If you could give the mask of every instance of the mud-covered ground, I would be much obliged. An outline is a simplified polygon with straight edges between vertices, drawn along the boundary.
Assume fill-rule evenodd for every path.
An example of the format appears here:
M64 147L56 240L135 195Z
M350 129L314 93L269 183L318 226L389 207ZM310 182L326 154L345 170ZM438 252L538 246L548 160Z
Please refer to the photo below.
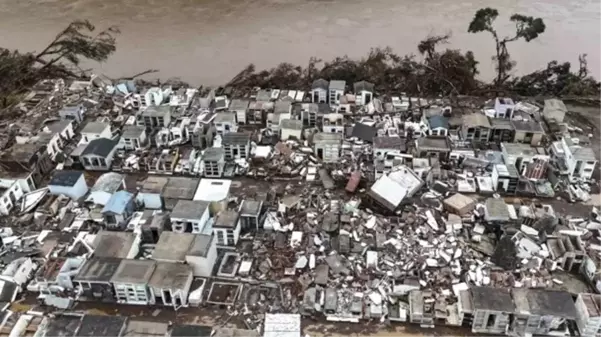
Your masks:
M182 308L176 312L170 308L147 306L125 305L91 302L78 302L72 311L95 315L111 315L126 316L132 319L157 322L200 325L247 329L244 322L236 316L230 317L225 308L219 308L212 306L193 308ZM340 323L328 322L321 318L317 319L303 318L301 322L302 336L321 337L365 337L422 336L474 336L469 329L459 327L455 328L442 326L438 326L434 329L423 328L415 324L394 323L389 325L381 323L377 320L369 322L363 321L359 323ZM11 310L22 312L29 310L55 310L37 306L35 299L31 296L21 303L13 304Z

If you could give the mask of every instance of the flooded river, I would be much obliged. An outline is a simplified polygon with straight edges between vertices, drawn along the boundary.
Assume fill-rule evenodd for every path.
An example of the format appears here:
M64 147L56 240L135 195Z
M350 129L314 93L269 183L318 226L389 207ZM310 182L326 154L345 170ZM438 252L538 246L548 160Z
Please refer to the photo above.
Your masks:
M520 42L510 45L510 52L518 63L517 72L532 71L545 65L551 59L566 60L577 64L578 53L587 53L591 70L599 79L601 51L601 5L599 0L509 0L503 1L479 0L245 0L0 0L0 46L28 50L39 50L61 29L73 19L89 19L99 28L116 25L122 30L116 54L105 64L93 66L111 76L130 75L149 68L160 69L160 78L175 77L198 84L219 84L229 79L250 62L260 67L271 67L282 61L305 65L311 56L327 59L346 54L353 57L364 56L371 47L390 46L398 53L415 53L418 40L430 34L453 33L451 47L473 50L481 64L481 76L489 79L494 71L490 58L494 50L492 39L483 33L476 35L467 33L467 27L475 10L488 6L497 8L501 14L497 23L500 31L509 35L512 27L507 18L515 12L543 17L548 29L540 38L530 43Z

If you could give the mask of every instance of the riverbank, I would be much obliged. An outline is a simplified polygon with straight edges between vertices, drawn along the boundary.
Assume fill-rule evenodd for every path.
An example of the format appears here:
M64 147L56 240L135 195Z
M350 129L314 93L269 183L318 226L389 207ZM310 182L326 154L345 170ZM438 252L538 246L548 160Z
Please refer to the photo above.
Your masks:
M542 17L548 24L548 30L535 42L517 44L511 51L513 59L517 61L517 74L538 70L554 59L576 63L578 54L588 53L591 73L600 79L601 35L599 28L601 4L594 0L564 1L554 0L509 2L503 3L487 0L471 2L432 0L418 2L407 0L373 0L366 7L365 2L356 0L256 0L200 1L178 0L167 2L134 0L128 1L54 0L40 1L26 0L15 2L6 2L0 5L0 46L25 50L39 50L73 19L88 19L101 28L116 24L123 30L118 41L117 51L106 63L99 66L84 64L112 77L132 74L151 68L160 70L159 77L178 77L192 84L218 85L227 81L250 62L260 69L272 67L283 61L305 66L312 55L327 60L343 55L357 58L365 56L371 47L390 46L398 55L417 53L416 44L427 35L451 32L453 36L448 47L474 51L476 59L480 61L480 78L489 81L494 76L494 68L490 58L494 52L494 46L489 36L467 33L467 26L474 12L480 8L490 6L497 8L501 14L498 23L502 34L508 34L513 27L507 19L514 12Z

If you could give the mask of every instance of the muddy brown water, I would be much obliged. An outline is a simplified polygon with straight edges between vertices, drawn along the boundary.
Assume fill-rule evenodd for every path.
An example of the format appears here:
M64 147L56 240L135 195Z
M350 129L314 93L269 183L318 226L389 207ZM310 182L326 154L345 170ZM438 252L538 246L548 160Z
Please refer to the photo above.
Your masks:
M344 54L354 57L364 56L372 46L391 46L398 54L415 53L418 41L429 34L453 33L451 47L473 50L481 64L481 76L488 80L494 71L490 58L494 47L489 36L465 32L473 14L479 8L490 6L499 9L502 16L498 19L499 30L508 35L512 27L507 18L515 12L544 17L548 28L540 38L530 43L520 42L510 46L512 55L518 63L517 72L530 71L543 67L550 59L566 60L577 63L578 53L587 53L591 70L599 79L601 50L601 5L599 0L511 0L503 1L481 0L466 1L454 0L162 0L0 0L0 46L28 50L39 50L63 27L74 19L89 19L100 28L116 24L122 29L117 52L106 64L92 66L111 76L130 75L149 68L160 69L159 78L177 77L196 84L217 84L225 82L250 62L262 67L269 67L283 61L304 65L312 55L326 60Z

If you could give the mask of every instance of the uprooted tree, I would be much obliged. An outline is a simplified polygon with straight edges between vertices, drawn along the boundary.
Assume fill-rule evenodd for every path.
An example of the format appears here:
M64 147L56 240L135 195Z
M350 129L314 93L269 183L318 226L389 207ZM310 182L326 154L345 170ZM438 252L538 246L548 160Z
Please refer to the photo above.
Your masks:
M510 17L510 20L515 23L515 35L507 37L500 38L493 24L499 14L497 10L492 8L488 8L479 9L475 14L468 28L468 32L473 33L488 32L492 35L495 42L496 53L493 59L496 65L497 76L495 82L496 86L500 87L510 76L509 72L513 69L516 63L511 58L507 48L507 44L518 40L522 38L527 42L534 40L541 34L545 32L546 27L544 21L540 18L515 14Z
M87 73L80 67L82 60L90 60L100 62L106 61L111 54L115 52L116 48L115 35L119 33L117 27L111 27L94 35L95 27L88 21L74 21L64 29L44 48L39 53L27 52L22 52L0 48L0 106L5 107L12 103L12 99L18 99L18 95L41 79L46 78L77 78L84 77Z

